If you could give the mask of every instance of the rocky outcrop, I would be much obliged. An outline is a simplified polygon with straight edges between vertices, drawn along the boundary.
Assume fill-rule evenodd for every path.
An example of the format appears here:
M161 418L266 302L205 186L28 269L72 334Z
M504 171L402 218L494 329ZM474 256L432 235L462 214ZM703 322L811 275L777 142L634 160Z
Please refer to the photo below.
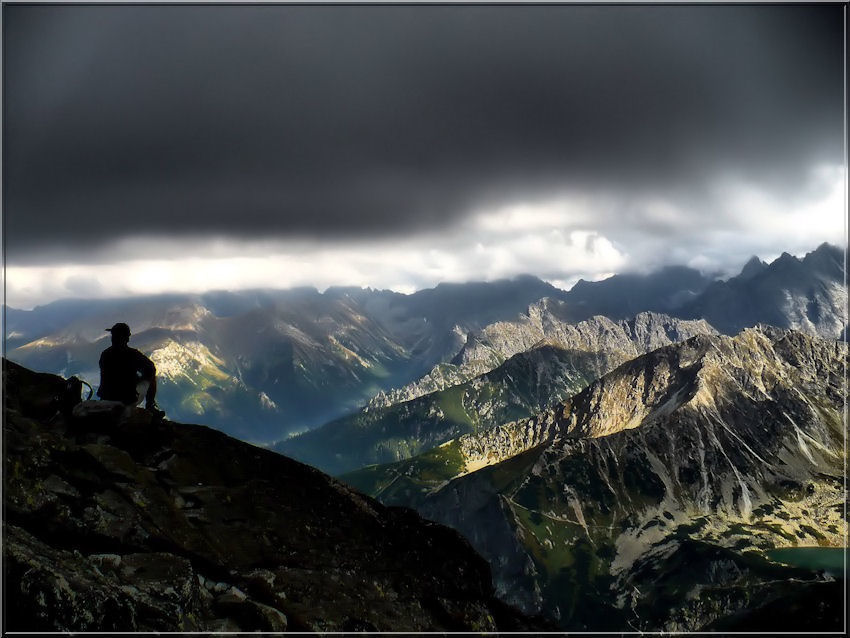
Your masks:
M492 566L498 590L510 601L529 611L543 609L561 619L562 628L607 631L695 631L710 625L729 627L729 618L757 618L778 601L829 591L821 628L834 630L841 607L839 588L828 585L829 577L811 570L795 571L770 561L763 552L779 547L840 547L846 537L844 478L844 372L848 356L847 344L764 326L744 331L735 337L701 336L648 353L615 369L570 400L533 419L557 429L552 440L502 462L432 487L430 495L417 494L418 509L427 517L449 524L465 534ZM808 628L799 620L789 619L788 630Z
M592 379L598 377L626 361L662 346L681 341L698 334L717 334L716 330L703 320L683 320L653 312L643 312L629 319L616 321L600 315L575 323L571 321L571 307L566 302L551 298L545 298L527 307L527 311L516 320L496 322L477 332L469 332L465 345L449 364L440 364L421 379L402 388L386 393L380 393L370 401L369 408L374 409L409 400L462 383L493 370L518 353L527 352L546 344L568 351L593 355L585 364Z
M203 426L153 421L141 410L121 424L72 421L57 413L54 398L64 387L63 379L33 372L4 361L4 505L5 629L15 631L486 631L545 628L547 624L532 621L495 599L488 566L455 531L423 520L412 510L386 507L314 469L264 449L245 444Z
M538 417L502 425L482 433L460 437L458 441L465 465L463 472L468 473L489 465L499 463L555 439L560 432L551 413L544 413Z

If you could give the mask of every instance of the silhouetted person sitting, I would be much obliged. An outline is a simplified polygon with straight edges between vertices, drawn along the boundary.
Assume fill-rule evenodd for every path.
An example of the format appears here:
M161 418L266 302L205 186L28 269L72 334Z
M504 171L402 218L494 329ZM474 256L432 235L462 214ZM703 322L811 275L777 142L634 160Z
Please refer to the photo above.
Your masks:
M111 334L112 346L103 351L99 361L101 380L97 395L104 400L121 402L129 406L136 406L144 399L146 404L146 408L160 416L164 414L155 403L156 388L156 369L154 363L144 354L128 345L131 333L127 323L117 323L111 328L107 329Z

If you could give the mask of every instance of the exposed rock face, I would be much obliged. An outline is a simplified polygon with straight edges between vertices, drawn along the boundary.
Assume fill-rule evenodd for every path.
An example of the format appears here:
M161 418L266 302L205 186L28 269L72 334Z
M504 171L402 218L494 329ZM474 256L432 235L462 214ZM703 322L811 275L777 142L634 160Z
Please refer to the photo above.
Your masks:
M425 379L390 395L380 395L364 410L278 444L276 449L333 474L341 474L370 464L393 462L412 456L468 433L479 433L509 422L538 413L578 392L590 382L620 364L644 352L699 334L717 334L705 321L685 321L653 313L643 313L632 319L616 322L600 316L577 324L566 323L561 317L565 304L544 298L516 321L495 323L472 335L455 359L455 364L441 364ZM440 389L422 396L415 396L429 387Z
M458 441L465 463L464 472L467 473L511 458L556 438L560 432L555 419L551 413L545 413L536 418L508 423L486 432L461 437Z
M613 370L570 400L543 414L510 426L518 432L545 425L546 437L531 437L528 451L496 464L439 485L422 479L421 468L439 467L443 460L432 450L427 465L415 458L408 461L407 485L424 485L412 498L425 516L456 527L491 562L499 594L528 611L544 609L561 619L563 628L608 631L635 630L694 631L729 618L759 618L757 610L818 591L828 598L820 621L822 630L836 629L841 607L840 590L812 571L789 569L767 560L761 551L786 546L841 546L846 538L844 479L844 373L848 352L846 344L813 338L801 333L759 326L733 338L703 335L648 353ZM404 492L373 476L374 491L390 495L389 502L404 502ZM476 447L457 441L441 447L445 458ZM462 454L452 462L457 475L463 473L467 460ZM790 617L786 628L809 628ZM511 447L494 441L492 447L508 453Z
M53 396L65 386L61 378L33 373L4 361L4 450L6 455L4 541L6 629L20 631L457 631L486 631L546 628L494 599L489 567L455 531L421 519L413 510L386 507L307 466L201 426L151 422L141 410L125 423L92 430L89 423L53 418Z
M527 312L515 320L496 322L468 335L465 345L449 364L438 365L425 377L403 388L379 394L370 401L369 408L385 407L459 384L495 369L516 354L529 351L541 344L553 345L564 350L595 355L593 359L583 363L591 378L596 378L629 359L662 346L681 341L698 334L717 334L716 330L703 320L683 320L653 312L643 312L630 319L615 321L603 316L596 316L577 323L570 321L570 304L551 298L545 298L527 308Z
M624 361L656 348L683 340L697 334L716 334L715 330L703 320L687 321L656 313L645 312L627 320L614 321L604 316L596 316L575 324L568 322L565 317L570 307L563 302L546 299L529 307L528 314L513 322L498 322L488 326L479 333L471 335L466 345L452 362L462 365L477 361L498 361L517 352L525 351L541 340L545 339L571 349L589 352L618 353Z

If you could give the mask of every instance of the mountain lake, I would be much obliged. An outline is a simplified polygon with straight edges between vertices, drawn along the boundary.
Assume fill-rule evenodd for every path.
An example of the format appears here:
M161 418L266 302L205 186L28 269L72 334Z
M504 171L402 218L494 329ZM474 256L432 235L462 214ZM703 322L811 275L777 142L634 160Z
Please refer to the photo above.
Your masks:
M845 578L845 556L846 548L808 546L810 547L791 547L769 550L765 552L766 556L774 561L798 567L825 571L835 578Z

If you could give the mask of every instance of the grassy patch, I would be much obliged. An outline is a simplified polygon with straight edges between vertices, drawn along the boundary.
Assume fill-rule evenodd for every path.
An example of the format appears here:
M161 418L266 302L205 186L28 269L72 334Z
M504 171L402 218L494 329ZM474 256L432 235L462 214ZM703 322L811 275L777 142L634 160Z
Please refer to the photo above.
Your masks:
M386 504L416 507L430 492L463 472L465 464L460 445L456 440L450 443L430 450L418 456L394 463L371 466L338 477L353 487L380 500Z
M476 425L464 408L463 401L466 389L464 386L455 386L439 392L435 396L437 405L443 412L447 420L472 427Z
M538 446L492 466L487 467L479 471L488 478L496 490L502 493L510 491L512 487L520 482L530 470L546 446Z

